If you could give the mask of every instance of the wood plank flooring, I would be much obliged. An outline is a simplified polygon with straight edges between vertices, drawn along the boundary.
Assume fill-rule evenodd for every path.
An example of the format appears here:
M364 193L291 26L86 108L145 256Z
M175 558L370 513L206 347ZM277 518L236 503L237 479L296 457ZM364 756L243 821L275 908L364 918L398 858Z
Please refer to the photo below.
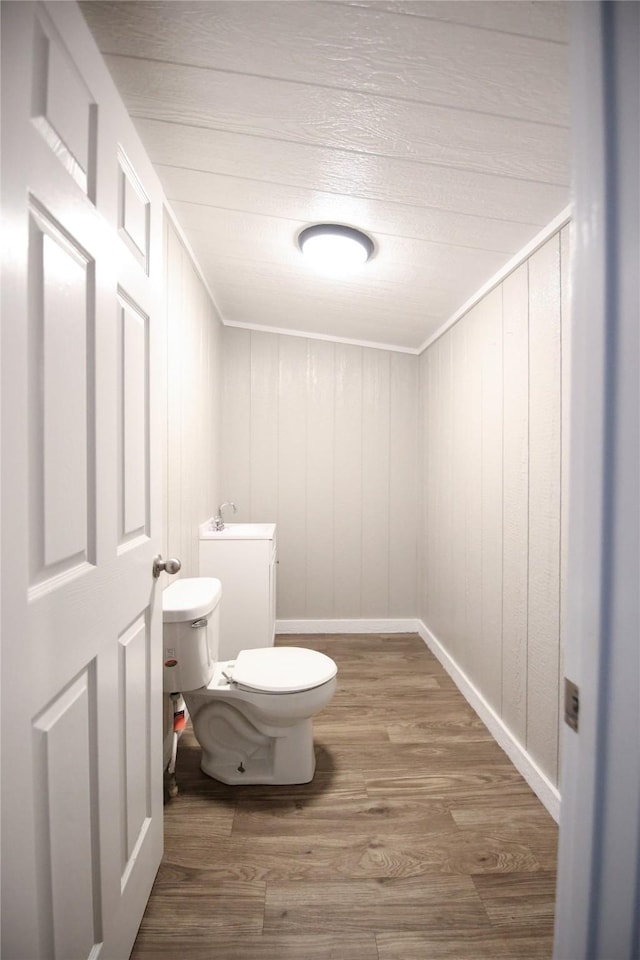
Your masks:
M199 771L199 748L189 727L181 739L177 772L179 794L165 805L165 854L133 951L132 960L499 960L549 960L552 950L557 831L556 825L418 636L404 635L281 637L278 643L310 647L327 653L338 662L338 690L332 703L314 721L317 768L312 784L281 787L259 786L226 787Z

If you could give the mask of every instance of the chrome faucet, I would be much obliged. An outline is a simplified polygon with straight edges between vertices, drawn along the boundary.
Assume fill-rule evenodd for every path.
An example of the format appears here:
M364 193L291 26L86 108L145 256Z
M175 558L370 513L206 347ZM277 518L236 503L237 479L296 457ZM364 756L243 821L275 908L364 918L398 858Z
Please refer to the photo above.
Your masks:
M218 532L224 530L224 523L222 515L222 512L225 507L231 507L236 514L237 510L235 503L231 502L225 502L219 505L217 514L214 519L214 530Z

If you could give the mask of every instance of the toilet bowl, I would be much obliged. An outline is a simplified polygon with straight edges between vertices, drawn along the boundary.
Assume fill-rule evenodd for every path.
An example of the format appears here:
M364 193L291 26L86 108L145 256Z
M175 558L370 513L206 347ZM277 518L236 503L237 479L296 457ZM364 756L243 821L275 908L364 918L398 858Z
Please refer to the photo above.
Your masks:
M316 770L311 717L329 703L336 689L337 666L331 658L319 652L297 647L275 647L242 650L232 661L218 661L219 629L219 608L222 592L220 581L213 578L194 578L175 581L163 592L164 688L167 693L181 692L191 717L194 733L202 749L201 768L208 776L228 784L253 783L293 784L310 782Z

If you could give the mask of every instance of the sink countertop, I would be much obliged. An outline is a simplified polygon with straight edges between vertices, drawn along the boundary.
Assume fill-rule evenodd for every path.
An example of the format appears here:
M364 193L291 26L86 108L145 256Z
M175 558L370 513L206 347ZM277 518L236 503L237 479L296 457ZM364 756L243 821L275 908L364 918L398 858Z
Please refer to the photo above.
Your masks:
M199 539L204 540L272 540L275 536L276 523L225 523L223 530L217 532L214 528L214 520L212 518L199 526Z

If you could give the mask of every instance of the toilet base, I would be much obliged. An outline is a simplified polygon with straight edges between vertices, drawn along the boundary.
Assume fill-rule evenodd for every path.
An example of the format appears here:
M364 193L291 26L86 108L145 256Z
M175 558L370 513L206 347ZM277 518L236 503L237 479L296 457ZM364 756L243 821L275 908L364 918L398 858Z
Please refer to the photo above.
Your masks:
M202 745L201 770L208 776L228 785L251 784L268 784L279 785L308 783L313 779L315 768L315 756L311 719L305 719L294 725L280 729L274 737L263 732L260 743L243 743L243 749L230 749L220 744L210 743L206 750Z

